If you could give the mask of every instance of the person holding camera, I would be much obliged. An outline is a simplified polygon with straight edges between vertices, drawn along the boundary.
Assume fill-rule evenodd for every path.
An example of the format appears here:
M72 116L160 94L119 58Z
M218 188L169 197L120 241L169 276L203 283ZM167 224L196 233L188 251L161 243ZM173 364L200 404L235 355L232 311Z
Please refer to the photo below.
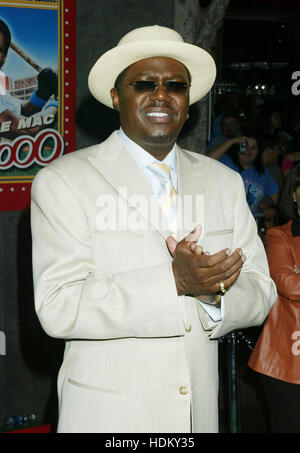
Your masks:
M207 154L208 156L218 160L230 168L240 173L243 179L245 187L247 201L251 211L254 216L261 216L267 219L273 219L276 215L276 209L270 206L264 201L264 197L268 196L273 202L275 206L278 198L278 187L267 168L263 164L257 138L253 136L255 134L247 134L232 138L211 149Z

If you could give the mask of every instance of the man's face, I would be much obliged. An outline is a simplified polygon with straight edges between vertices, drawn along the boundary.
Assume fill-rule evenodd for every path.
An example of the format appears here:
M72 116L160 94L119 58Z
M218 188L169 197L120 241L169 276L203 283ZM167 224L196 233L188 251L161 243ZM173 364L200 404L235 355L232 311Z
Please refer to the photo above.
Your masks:
M0 70L4 64L6 60L6 56L7 56L4 50L5 48L5 40L4 36L2 32L0 32Z
M167 89L164 84L171 81L184 83L189 87L188 73L185 66L176 60L165 57L155 57L145 59L131 65L127 70L119 92L115 89L110 90L114 106L119 112L121 125L127 136L157 158L162 159L166 156L173 146L188 115L189 101L189 90L178 92ZM151 81L157 84L155 91L139 91L132 84L141 81Z
M222 131L224 136L229 139L229 138L233 138L236 137L239 130L239 125L237 120L233 117L226 117L222 119Z

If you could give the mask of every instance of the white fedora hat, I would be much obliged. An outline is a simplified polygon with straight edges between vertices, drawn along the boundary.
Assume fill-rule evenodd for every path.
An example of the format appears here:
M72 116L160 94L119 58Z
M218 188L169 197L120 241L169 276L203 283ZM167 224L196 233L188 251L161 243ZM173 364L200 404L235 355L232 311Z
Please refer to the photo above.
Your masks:
M88 79L89 88L93 96L100 102L109 107L113 108L110 91L113 87L118 76L122 71L132 64L143 59L153 57L169 57L179 61L187 67L190 72L192 78L192 82L190 92L190 104L195 103L207 94L214 82L216 75L216 67L213 58L204 50L197 46L184 42L180 34L169 28L154 25L135 29L128 33L119 41L118 45L105 53L97 60L90 72Z

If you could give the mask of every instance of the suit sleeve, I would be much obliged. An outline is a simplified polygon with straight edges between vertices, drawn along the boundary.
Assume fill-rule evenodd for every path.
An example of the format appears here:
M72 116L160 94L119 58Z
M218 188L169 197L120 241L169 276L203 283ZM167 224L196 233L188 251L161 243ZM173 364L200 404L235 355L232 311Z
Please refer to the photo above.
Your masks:
M291 246L285 233L278 228L267 230L266 237L266 248L270 269L271 275L276 285L279 295L280 295L294 302L300 302L300 274L295 272L293 259L291 251Z
M38 173L33 182L31 212L33 255L33 271L36 311L43 328L50 336L68 339L105 339L131 337L156 337L184 335L184 327L171 265L171 261L153 267L118 273L107 279L96 277L94 260L93 262L89 225L86 213L68 183L54 170L47 167Z
M212 324L207 327L212 330L211 335L212 339L220 337L234 330L262 324L276 299L277 294L275 284L270 278L268 264L264 248L262 243L257 233L257 226L246 200L243 180L238 173L236 175L237 185L236 190L232 193L236 193L234 208L233 249L241 248L246 256L246 260L242 268L242 270L237 280L227 292L224 297L224 315L221 322Z

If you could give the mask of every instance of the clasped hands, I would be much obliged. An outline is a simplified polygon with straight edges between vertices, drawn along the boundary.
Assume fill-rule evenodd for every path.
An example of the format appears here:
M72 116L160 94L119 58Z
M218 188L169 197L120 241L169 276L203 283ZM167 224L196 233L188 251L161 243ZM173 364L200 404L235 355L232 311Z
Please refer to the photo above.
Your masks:
M241 249L237 249L231 253L229 249L222 250L212 255L204 251L202 247L195 243L199 239L202 230L201 226L197 226L194 231L179 242L177 242L171 235L167 239L167 245L173 257L172 267L178 295L192 295L199 298L203 296L203 301L210 301L207 296L211 297L220 292L220 282L223 282L226 289L229 289L237 279L246 258Z

